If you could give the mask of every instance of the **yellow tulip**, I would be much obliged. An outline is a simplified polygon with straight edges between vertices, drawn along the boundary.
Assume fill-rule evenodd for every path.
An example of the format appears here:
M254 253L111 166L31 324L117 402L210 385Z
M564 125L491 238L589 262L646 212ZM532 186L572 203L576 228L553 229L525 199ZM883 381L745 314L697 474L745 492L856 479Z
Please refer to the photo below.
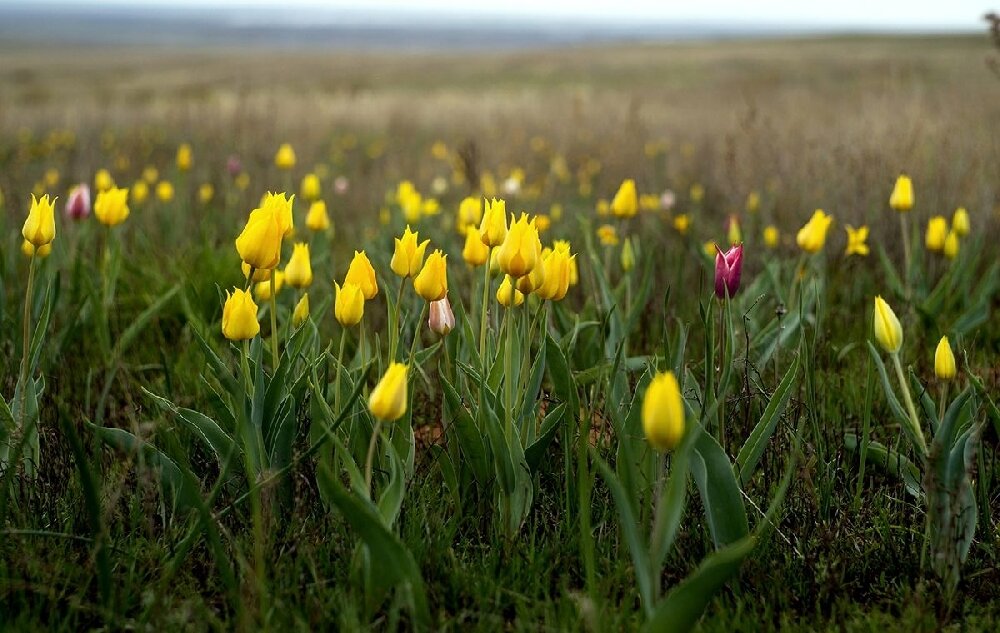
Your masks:
M680 444L685 432L685 421L684 406L678 383L672 372L656 374L643 396L642 417L644 433L648 442L658 451L664 452L674 449Z
M689 194L690 198L693 203L700 203L703 199L705 194L705 190L704 186L699 183L694 183L696 184L692 184L689 190Z
M391 270L400 277L413 277L420 272L422 265L426 248L429 243L429 239L419 244L419 232L412 232L408 224L401 238L395 238L395 248L390 263Z
M296 305L293 314L293 327L298 328L308 319L310 311L308 293L304 293L303 295Z
M935 374L938 379L946 381L953 379L956 374L956 360L947 336L942 336L936 349L934 358Z
M330 226L330 221L325 201L321 200L315 200L310 206L305 221L306 227L313 231L326 231Z
M565 240L556 240L553 244L553 250L562 252L568 259L569 277L569 286L575 286L578 282L578 270L576 262L575 255L571 254L571 250L570 243Z
M372 300L378 293L378 286L375 272L367 256L365 251L355 251L354 255L345 278L345 285L350 283L356 285L360 288L365 300Z
M690 226L690 216L687 214L679 214L673 218L673 227L680 235L686 235Z
M262 197L260 208L267 209L273 212L281 230L281 234L283 238L288 237L292 234L294 227L293 207L295 195L287 198L285 193L275 193L269 192Z
M441 300L446 296L448 290L446 256L438 248L428 258L422 269L414 279L414 288L417 294L429 302Z
M546 252L543 258L543 264L545 271L545 277L540 287L535 290L536 295L541 299L558 301L565 297L570 285L571 265L573 259L569 254L568 250L554 249Z
M596 232L600 243L605 246L614 246L619 243L619 239L617 231L615 227L609 224L599 226Z
M531 293L543 285L546 277L545 262L545 256L541 253L536 264L530 273L517 279L516 285L517 289L526 295Z
M335 317L343 327L351 327L358 324L363 316L365 299L362 290L357 284L346 281L343 287L335 282Z
M495 247L501 245L505 240L508 232L505 207L505 201L501 199L492 198L494 199L484 201L485 207L479 229L480 237L484 244L489 247Z
M54 199L50 201L49 195L45 195L38 199L32 194L32 201L28 216L23 224L22 233L23 238L37 248L50 244L54 240L56 231L54 216Z
M108 226L115 226L120 224L128 218L130 211L128 205L129 190L113 187L99 192L94 204L94 214L101 223Z
M228 340L238 341L250 339L259 333L260 327L257 318L257 306L248 292L235 288L231 294L227 291L227 297L224 307L222 321L222 333Z
M173 200L175 194L173 185L168 181L162 181L157 184L155 192L158 199L162 202L169 202Z
M949 259L953 259L958 255L960 243L958 234L953 230L948 232L945 241L943 249L944 255Z
M751 191L747 196L745 206L747 212L752 214L759 211L761 201L759 192L755 191Z
M925 245L928 251L941 252L944 248L945 242L948 232L948 224L946 219L941 216L934 216L928 220L925 238Z
M864 256L868 255L870 251L866 241L869 233L869 229L866 225L856 229L850 225L845 225L848 236L848 242L845 255L859 255Z
M129 201L140 205L148 199L149 195L149 187L145 181L140 180L136 182L129 191Z
M280 146L276 153L274 161L277 168L284 170L289 170L295 167L296 163L296 156L293 148L289 143L285 143L280 145Z
M638 210L638 202L635 181L632 179L626 179L622 183L611 202L610 207L611 213L617 217L629 218L635 216Z
M45 244L37 248L28 240L22 240L21 252L27 257L37 256L37 257L42 258L46 257L51 253L52 243Z
M181 171L187 171L191 168L193 160L192 149L190 145L186 143L182 143L178 148L176 156L176 162L177 168Z
M376 418L383 421L394 421L405 415L407 404L407 365L400 363L393 362L378 383L371 393L369 400L369 409Z
M635 254L632 243L631 238L626 238L622 248L620 258L623 271L628 272L634 268L635 264Z
M477 227L482 219L482 202L479 198L470 196L463 199L460 204L458 209L456 227L460 234L466 234L467 227Z
M967 210L963 207L959 207L953 214L952 223L952 229L962 238L970 232L970 223Z
M912 182L909 176L905 175L900 175L897 179L890 197L889 203L891 208L900 212L907 212L912 209L914 202L914 198Z
M768 225L763 232L763 238L766 246L772 249L778 246L780 235L778 228L773 225Z
M485 264L489 255L490 247L483 243L478 230L475 226L468 226L466 230L465 244L463 250L462 255L467 264L474 267Z
M285 282L285 275L283 271L275 270L269 271L255 271L255 280L257 277L257 272L265 272L269 273L265 278L254 285L254 294L257 299L261 301L269 301L272 296L271 290L270 275L274 274L274 292L277 293L281 291Z
M149 185L154 184L159 181L159 173L156 167L152 166L148 166L143 169L142 176L143 180Z
M607 200L603 199L599 199L595 205L595 210L598 216L604 217L610 215L611 211L611 205Z
M500 285L496 293L497 300L504 308L510 308L512 299L514 307L519 306L524 303L524 294L517 290L511 282L511 277L506 274L503 281Z
M214 197L214 186L210 183L204 183L199 187L198 194L199 201L203 204L208 204Z
M297 288L304 288L308 286L312 283L313 276L311 266L309 247L308 243L295 243L292 255L284 269L285 277L285 281L291 286Z
M253 269L253 277L252 281L259 282L267 281L271 278L272 270L270 269ZM241 262L241 268L244 278L249 278L251 271L250 265L245 262Z
M880 296L876 296L873 320L874 336L885 351L895 355L901 348L903 337L903 332L899 321L891 307Z
M252 268L262 270L268 270L277 267L280 261L283 230L280 218L273 206L266 206L252 211L243 230L234 243L242 260Z
M114 186L114 181L107 169L101 169L96 172L94 181L96 191L101 192L109 189Z
M832 221L832 216L826 214L821 210L816 210L811 218L799 231L796 238L797 243L802 250L809 253L815 253L822 249L825 243L827 232Z
M300 189L302 197L307 201L315 201L321 196L321 185L319 177L314 173L309 173L304 176L302 180Z
M497 257L499 265L502 271L516 279L528 274L532 271L540 258L541 246L537 230L532 222L530 222L526 213L522 213L520 218L516 221L512 220L505 240L500 246Z

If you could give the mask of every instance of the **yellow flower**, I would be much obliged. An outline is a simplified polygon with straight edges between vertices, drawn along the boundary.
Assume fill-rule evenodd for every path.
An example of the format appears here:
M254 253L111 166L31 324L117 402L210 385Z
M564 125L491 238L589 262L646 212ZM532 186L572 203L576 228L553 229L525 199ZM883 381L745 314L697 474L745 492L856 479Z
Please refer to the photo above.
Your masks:
M911 210L914 202L914 198L912 182L909 176L905 175L900 175L897 179L890 197L889 203L891 208L900 212L906 212Z
M873 320L874 336L885 351L894 354L900 350L903 338L903 332L899 321L891 307L880 296L876 296Z
M392 422L405 415L407 404L407 365L400 363L393 362L378 383L371 393L369 400L369 410L379 420Z
M964 207L960 207L953 213L952 224L952 229L962 238L970 232L970 223L968 213Z
M943 249L944 255L949 259L954 259L957 255L959 251L960 241L957 233L953 230L948 232L945 241Z
M474 225L469 225L466 230L465 244L462 253L463 259L471 266L475 267L486 263L489 253L489 247L483 243L478 230Z
M260 327L257 318L257 306L248 292L235 288L231 294L227 291L227 297L224 307L222 321L222 333L228 340L238 341L250 339L259 333Z
M510 308L512 298L515 307L524 303L524 294L517 290L511 282L511 277L506 274L503 281L500 285L496 293L497 300L504 308Z
M613 225L605 224L597 228L597 235L601 244L605 246L614 246L619 243L619 239L616 228Z
M270 275L274 274L274 292L278 293L282 290L285 280L285 272L277 270L270 271L255 271L254 279L257 281L258 273L269 273L254 286L254 294L257 299L263 302L271 299L272 295L271 290Z
M953 379L956 374L956 361L947 336L942 336L936 349L934 358L935 374L938 379L946 381Z
M703 186L699 183L695 183L691 185L689 191L689 195L692 202L696 203L700 203L703 199L705 194L705 190Z
M111 227L122 223L128 218L130 211L128 205L129 190L113 187L99 192L94 204L94 214L101 223Z
M516 221L512 219L506 238L500 246L497 257L499 265L502 271L516 279L528 274L532 271L540 258L541 252L541 244L534 223L530 222L526 213L522 213L520 218Z
M41 258L47 257L51 252L51 243L45 244L37 248L28 240L22 240L21 252L27 257L37 256Z
M832 216L826 214L821 210L816 210L811 218L799 231L796 238L797 243L801 249L809 253L815 253L822 249L825 243L827 232L832 221Z
M244 191L247 189L250 183L250 177L248 173L244 172L236 176L234 182L239 190Z
M443 141L439 140L432 144L430 152L432 156L436 159L441 160L447 159L448 155L448 149Z
M539 214L534 217L534 222L535 226L539 233L543 233L549 229L551 225L551 218L548 216L543 214Z
M747 212L752 214L757 212L759 210L761 201L759 192L755 191L751 191L747 196L745 206Z
M577 256L571 254L571 250L570 243L565 240L556 240L553 244L553 250L560 251L568 258L569 276L569 286L575 286L578 282L578 270L575 257Z
M360 288L365 300L372 300L378 293L378 286L375 271L366 255L365 251L355 251L354 255L345 278L345 285L350 284L355 284Z
M327 230L330 226L330 222L325 201L321 200L315 200L310 206L305 221L307 228L314 231L322 231Z
M734 246L739 244L743 241L739 219L736 215L730 215L727 225L727 238L730 245Z
M159 173L155 166L148 166L144 168L142 175L143 180L149 185L155 184L159 179Z
M598 216L605 216L610 215L611 211L611 206L609 202L605 199L601 199L597 201L595 206L595 210Z
M544 253L539 255L535 266L530 273L517 279L516 285L517 289L526 295L531 293L542 286L546 278L545 261Z
M178 148L176 156L176 162L177 168L181 171L187 171L191 168L193 160L192 153L192 149L190 145L186 143L182 143Z
M634 268L635 264L635 254L632 243L631 238L626 238L622 248L620 258L623 271L628 272Z
M361 289L357 284L346 281L343 287L335 282L335 317L343 327L351 327L358 324L363 316L365 298Z
M635 181L632 179L626 179L622 183L611 202L610 209L614 216L628 218L635 216L638 210L638 202Z
M543 260L545 272L544 280L540 287L535 290L536 295L542 299L558 301L564 298L570 285L571 267L573 259L568 250L559 248L546 251Z
M319 177L314 173L309 173L303 177L300 188L302 197L308 201L315 201L321 196L321 185Z
M493 198L492 200L485 200L485 208L479 230L480 236L483 243L489 247L495 247L501 245L505 240L508 232L505 207L505 200Z
M100 192L110 189L114 186L114 182L108 170L104 169L99 169L95 175L95 189Z
M710 258L714 258L717 253L717 242L710 240L703 243L703 252L706 256Z
M465 235L467 227L477 227L482 219L482 203L479 198L470 196L463 199L460 204L458 209L456 227L459 233Z
M47 187L52 188L56 187L58 185L60 178L60 173L58 169L54 168L50 168L45 171L44 176L44 180Z
M312 283L313 276L311 266L309 247L308 243L295 243L292 255L284 269L285 277L285 281L291 286L297 288L304 288L308 286Z
M293 148L288 142L280 145L274 159L276 167L282 170L289 170L295 167L296 163L296 156Z
M173 200L174 196L174 186L168 181L160 181L156 187L156 195L159 200L163 202L169 202Z
M766 246L772 249L778 246L780 235L778 228L773 225L768 225L763 232L763 238Z
M280 262L283 231L279 215L273 206L266 206L252 211L242 232L236 239L235 244L242 261L255 269L266 270L276 268Z
M214 197L214 186L210 183L203 183L199 188L198 194L199 200L203 204L208 204Z
M293 314L293 327L298 328L308 319L310 311L308 293L304 293L303 295L296 305Z
M942 216L933 216L928 222L925 237L925 245L928 251L941 252L944 248L945 241L948 233L948 224L946 219Z
M148 185L144 181L140 180L135 183L129 192L129 201L140 205L148 199L149 193Z
M673 219L673 227L680 235L686 235L690 226L690 216L687 214L678 214Z
M845 255L860 255L865 256L869 254L869 248L866 242L870 229L866 226L862 226L856 229L850 225L845 226L848 237L848 242Z
M253 274L253 282L261 282L269 280L273 271L269 269L254 269ZM241 262L241 268L244 278L249 278L251 270L250 265L245 262Z
M294 229L293 206L295 195L287 198L285 193L275 193L269 192L262 197L260 208L267 209L273 212L281 230L281 234L283 238L290 237Z
M32 194L32 202L28 216L23 224L22 233L23 238L37 248L50 244L54 239L56 231L54 217L54 200L50 201L49 196L45 195L38 199Z
M390 263L391 270L400 277L413 277L419 273L421 269L425 253L429 240L419 243L419 232L412 232L408 224L401 238L395 238L395 248Z
M657 451L665 452L674 449L679 445L684 435L685 427L684 405L677 380L672 372L657 374L650 383L643 398L642 411L643 430L647 440Z
M422 269L414 279L414 288L417 294L429 302L437 301L444 298L448 291L446 256L437 248L428 258Z
M660 198L655 194L641 194L639 197L639 208L644 211L655 211L660 209Z
M550 206L549 215L553 221L557 221L561 219L563 214L563 208L561 204L557 203L552 203Z

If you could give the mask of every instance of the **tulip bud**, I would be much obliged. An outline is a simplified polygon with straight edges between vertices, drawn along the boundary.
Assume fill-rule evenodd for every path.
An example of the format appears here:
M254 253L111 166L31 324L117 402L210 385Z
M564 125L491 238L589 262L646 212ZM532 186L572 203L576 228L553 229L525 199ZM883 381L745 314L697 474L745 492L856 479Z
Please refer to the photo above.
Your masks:
M498 262L502 271L516 279L529 274L534 268L540 258L541 252L541 245L535 225L529 221L526 213L522 213L520 218L516 221L512 221L506 238L501 245L498 252Z
M348 178L344 176L337 176L334 181L334 192L339 195L345 195L349 189L350 184Z
M275 156L275 164L278 169L285 170L289 170L295 167L296 161L295 151L290 144L284 142L279 148Z
M486 263L490 251L490 247L483 243L480 237L478 230L473 226L469 226L466 230L466 237L462 255L467 264L474 267L479 266Z
M524 294L515 288L511 281L510 276L505 275L504 279L500 285L496 293L497 300L504 308L509 308L512 302L515 307L524 303Z
M645 393L642 406L642 417L644 433L648 442L657 450L664 452L674 449L680 444L685 432L684 406L678 383L672 371L658 374L652 380Z
M32 201L28 216L23 224L22 233L23 238L37 248L51 243L54 239L56 231L54 216L54 200L50 201L49 196L45 195L38 199L32 194Z
M705 194L705 190L704 186L699 183L695 183L691 185L689 191L689 195L692 202L696 204L700 203L704 198Z
M71 189L65 209L66 216L73 220L79 220L84 219L89 216L91 209L91 202L90 189L89 185L85 183L81 183Z
M272 270L268 271L255 271L254 277L256 280L257 272L265 272L269 273L265 278L254 286L254 294L257 299L261 301L268 301L272 298L271 275L274 275L274 293L280 292L284 286L285 278L284 272L279 270Z
M735 215L730 215L727 225L727 236L730 246L733 246L742 242L742 237L740 223L738 217Z
M505 200L493 198L494 199L485 201L485 208L479 230L481 240L487 247L495 247L501 245L505 240L508 232L505 207Z
M202 183L198 190L198 198L200 203L204 205L210 203L214 197L215 193L214 186L210 183Z
M899 321L891 307L880 296L876 296L873 320L873 326L875 338L886 352L896 354L901 348L903 337L903 332Z
M351 327L358 324L363 316L365 299L361 288L355 283L346 280L343 287L335 283L335 317L343 327Z
M768 225L763 232L763 238L766 246L771 249L775 248L778 246L780 235L778 228L773 225Z
M177 168L181 171L188 171L192 165L193 159L191 146L187 143L183 143L178 148L176 158L176 162Z
M304 176L302 180L300 189L302 198L311 202L317 200L321 194L321 184L318 176L312 172Z
M935 352L934 362L935 370L935 374L938 379L946 381L953 379L956 374L956 361L947 336L943 336L940 340Z
M968 213L964 207L960 207L954 212L952 220L952 230L960 237L966 236L970 231L970 223Z
M958 235L956 231L949 231L945 239L943 250L944 255L949 259L953 259L958 255L960 243Z
M760 207L760 196L759 192L755 191L751 191L748 195L746 200L745 207L747 212L752 214L757 212Z
M394 252L390 262L390 267L394 273L401 277L414 277L420 272L429 240L419 243L419 233L411 231L409 225L407 225L401 238L396 238Z
M439 335L444 336L454 329L455 325L455 318L447 296L443 298L430 303L428 325L431 330Z
M345 285L350 284L355 284L360 288L365 300L372 300L378 293L378 289L375 271L366 255L365 251L355 251L354 256L345 277Z
M330 226L330 222L326 203L322 200L316 200L310 206L305 221L307 228L313 231L322 231L327 230Z
M284 270L286 282L291 286L297 288L305 288L311 284L313 277L310 258L309 247L307 243L296 243L293 249L293 253L289 261Z
M914 202L913 188L911 179L906 175L900 175L897 179L889 200L890 207L895 210L901 212L906 212L912 209Z
M716 244L715 277L715 293L718 298L733 297L739 291L742 269L743 245L734 246L724 253Z
M600 243L605 246L614 246L619 243L619 239L617 231L615 227L609 224L605 224L598 227L596 231L597 236Z
M638 202L635 181L632 179L626 179L622 183L611 202L610 207L611 213L617 217L629 218L633 217L637 214L638 208Z
M797 243L802 250L808 253L815 253L821 250L825 243L827 232L832 221L832 216L826 214L821 210L816 210L811 218L799 231L796 238Z
M242 172L242 165L239 156L233 155L228 156L226 164L226 170L229 175L234 178Z
M279 218L274 208L265 206L252 211L244 228L235 241L236 248L242 260L250 267L260 270L267 270L275 268L280 262L281 246L283 231ZM101 202L99 194L98 204ZM99 213L95 205L95 212Z
M114 182L109 172L105 169L101 169L96 172L94 181L96 190L100 192L106 191L114 186Z
M298 328L308 319L310 312L308 293L304 293L302 297L296 305L293 314L293 327Z
M259 333L260 327L257 318L257 306L248 292L237 288L230 294L227 290L227 297L224 306L222 321L222 333L229 340L238 341L251 339Z
M948 232L947 220L941 216L935 216L929 219L925 236L925 245L928 251L939 252L943 251L945 242Z
M173 200L175 193L173 185L168 181L160 181L156 187L156 197L162 202L169 202Z
M466 233L468 228L478 228L482 218L482 201L476 197L467 197L461 201L459 206L456 227L459 233ZM477 234L477 239L481 240Z
M369 400L369 410L379 420L392 422L405 415L407 404L407 365L400 363L393 362L378 383L371 393Z
M623 271L628 272L634 268L635 264L635 254L633 248L631 238L626 238L620 256L621 264Z
M447 276L446 256L438 249L429 256L421 271L414 279L414 288L417 294L429 302L439 301L446 296L448 287Z
M133 187L129 190L128 201L140 205L144 203L149 198L149 187L145 181L139 180L134 183Z

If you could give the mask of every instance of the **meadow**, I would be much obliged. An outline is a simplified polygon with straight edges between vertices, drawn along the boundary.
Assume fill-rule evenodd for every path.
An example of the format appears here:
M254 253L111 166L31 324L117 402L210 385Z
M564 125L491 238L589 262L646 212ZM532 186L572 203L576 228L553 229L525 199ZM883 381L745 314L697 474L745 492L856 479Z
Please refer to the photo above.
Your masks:
M491 52L332 52L312 48L0 46L0 629L866 631L996 630L1000 615L998 442L1000 438L1000 261L1000 77L986 61L998 55L983 37L860 37L602 46Z

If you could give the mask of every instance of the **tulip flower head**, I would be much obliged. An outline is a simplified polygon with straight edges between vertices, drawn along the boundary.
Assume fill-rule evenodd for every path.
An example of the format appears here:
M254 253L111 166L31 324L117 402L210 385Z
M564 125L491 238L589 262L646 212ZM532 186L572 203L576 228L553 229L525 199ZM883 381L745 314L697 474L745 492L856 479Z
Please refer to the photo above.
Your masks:
M51 252L52 245L49 243L36 248L29 240L23 240L21 248L22 254L26 257L30 258L34 256L41 258L47 257Z
M780 233L777 227L773 225L769 225L764 228L763 235L765 246L770 249L774 249L778 246L780 238Z
M476 267L486 263L490 251L490 247L483 243L478 230L475 226L468 226L466 229L465 243L462 253L463 258L469 266Z
M351 327L358 324L363 317L365 298L361 288L355 283L345 281L343 287L335 283L335 304L334 309L336 318L343 327Z
M960 243L959 237L956 231L949 231L945 239L943 250L944 255L949 259L953 259L958 255Z
M623 245L620 257L621 266L623 271L628 272L634 268L635 264L635 252L632 243L631 238L626 238Z
M891 208L899 212L907 212L912 209L914 202L913 185L909 176L903 174L898 177L890 197L889 203Z
M611 212L614 216L622 218L628 218L633 217L637 214L638 208L638 199L635 181L632 179L626 179L622 183L611 202L610 207Z
M285 276L285 280L290 286L301 289L309 286L312 282L313 277L310 258L309 247L308 243L296 243L293 248L293 253L284 270Z
M115 226L120 224L128 218L129 214L128 200L129 190L113 187L99 192L94 204L94 214L101 223L107 226Z
M617 231L615 227L609 224L604 224L597 228L597 237L601 244L605 246L614 246L619 243L619 239Z
M899 321L891 307L881 296L877 296L875 300L873 320L873 326L875 338L884 350L891 354L896 354L901 349L903 338L903 332Z
M867 256L870 251L867 242L869 231L868 226L862 226L856 229L850 225L845 226L848 237L848 242L845 253L846 256L855 255Z
M541 245L536 227L528 218L527 213L522 213L519 219L515 221L512 217L510 226L506 238L500 247L497 256L500 269L505 273L517 279L529 274L535 267L540 259L541 251Z
M504 279L501 283L496 293L496 297L499 304L508 309L512 304L516 307L522 305L524 301L524 294L521 292L512 284L510 276L505 275Z
M755 191L751 191L747 196L745 206L747 212L753 214L760 210L760 204L761 200L759 192Z
M276 153L274 161L277 168L281 170L290 170L294 168L296 164L296 155L292 145L285 143L280 146Z
M330 228L330 220L328 214L326 203L322 200L315 200L310 206L306 216L305 223L308 228L313 231L324 231Z
M689 192L689 196L692 202L697 204L701 202L704 198L705 190L704 186L699 183L695 183L690 186Z
M114 186L114 181L107 169L101 169L96 172L94 180L95 186L98 192L106 191Z
M540 287L535 290L536 295L541 299L558 301L564 298L568 291L573 270L574 258L569 254L568 245L566 249L556 248L547 251L543 257L543 263L545 271L544 280Z
M255 271L254 279L257 280L257 272L266 272L266 276L254 285L254 296L260 301L269 301L272 297L272 290L270 280L272 275L274 275L274 294L278 293L283 289L285 282L285 272L278 270L271 270L267 271Z
M227 296L223 311L222 324L223 335L228 339L234 341L239 341L251 339L259 333L260 327L257 318L257 306L248 292L235 288L232 293L227 292Z
M952 380L956 375L956 360L947 336L942 336L936 348L934 360L935 374L938 379L945 381Z
M431 330L440 336L444 336L451 332L455 326L455 318L447 296L441 299L430 303L428 325Z
M827 232L832 221L832 216L826 214L821 210L816 210L811 218L799 231L796 237L797 244L804 251L808 253L815 253L822 249L825 243Z
M685 432L685 418L683 401L677 380L672 372L657 373L645 392L642 407L642 417L644 433L648 442L658 451L664 452L674 449L680 444Z
M28 216L23 224L22 233L23 238L37 248L50 244L54 239L56 230L54 216L54 199L50 201L49 196L45 195L38 199L32 194L32 201Z
M437 302L445 297L448 289L446 256L437 248L428 258L422 269L414 279L414 288L417 294L429 302Z
M970 230L970 223L967 210L963 207L959 207L953 214L952 223L952 229L959 237L963 237L969 234Z
M280 262L282 240L284 232L284 227L281 214L274 205L265 205L252 211L243 230L235 242L237 250L243 262L253 269L262 270L269 270L277 267Z
M484 200L484 210L482 220L479 227L480 238L485 245L492 248L499 246L505 241L508 232L505 203L503 199L492 198L491 200Z
M300 189L302 198L310 202L318 200L321 194L321 185L319 177L314 173L309 173L304 176L302 180Z
M730 246L734 246L743 242L739 218L735 215L730 215L727 224L727 238Z
M945 241L949 232L947 220L942 216L935 216L929 219L925 236L925 245L928 251L937 252L943 252Z
M689 229L691 221L689 214L678 214L673 219L673 228L681 235L686 235Z
M65 209L66 216L73 220L82 220L89 216L91 209L91 198L89 185L84 182L73 187L70 191L67 203Z
M427 245L430 243L428 239L419 244L419 233L412 231L407 224L402 236L395 239L395 246L393 255L390 262L390 267L394 273L401 277L415 277L421 270Z
M462 234L466 233L467 228L472 227L477 228L482 220L483 211L482 210L483 203L479 198L470 196L463 199L460 204L458 210L456 226L457 230Z
M189 171L193 162L193 155L191 146L187 143L182 143L178 148L176 156L176 162L177 168L181 171Z
M397 420L405 414L407 403L407 365L400 363L392 362L378 383L371 393L368 405L373 416L379 420L391 422Z
M730 247L729 251L723 252L716 244L715 275L715 294L720 299L735 296L739 290L742 272L743 244Z
M215 193L214 186L210 183L207 182L200 185L198 191L198 198L200 203L204 205L210 203L214 197Z
M145 181L140 180L135 182L133 186L129 191L128 200L135 204L141 205L149 198L149 186Z
M173 200L175 192L173 184L168 181L160 181L157 185L155 190L157 199L163 202L169 202Z
M375 271L366 255L365 251L355 251L354 255L345 278L345 284L355 284L360 288L365 300L372 300L378 293L378 289Z
M310 312L308 293L304 293L300 300L297 303L293 312L293 327L298 328L308 319Z

